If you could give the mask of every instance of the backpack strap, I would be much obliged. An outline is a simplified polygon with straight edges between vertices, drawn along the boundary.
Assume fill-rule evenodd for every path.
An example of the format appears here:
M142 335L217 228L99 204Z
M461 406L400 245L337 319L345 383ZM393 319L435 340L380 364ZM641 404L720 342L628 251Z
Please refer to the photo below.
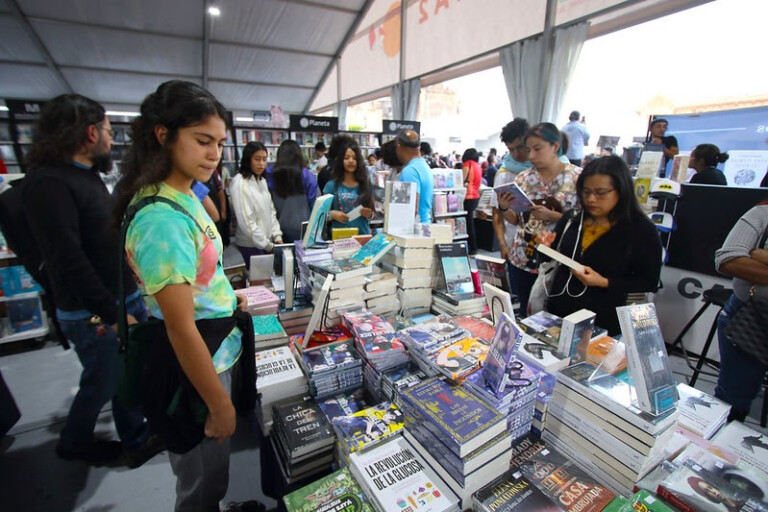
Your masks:
M142 199L131 205L126 211L121 223L118 260L118 337L120 344L120 352L124 351L126 347L128 330L125 297L124 268L125 260L125 245L127 233L130 224L140 210L149 205L160 203L167 204L175 210L183 214L194 222L201 233L205 234L205 232L195 218L185 209L175 202L167 198L159 196L150 196Z

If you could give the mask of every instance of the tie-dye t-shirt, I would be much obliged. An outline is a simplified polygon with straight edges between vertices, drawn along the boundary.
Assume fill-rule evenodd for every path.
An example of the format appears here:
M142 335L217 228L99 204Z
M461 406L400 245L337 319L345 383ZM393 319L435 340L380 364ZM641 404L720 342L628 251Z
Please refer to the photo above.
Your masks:
M154 317L163 318L157 302L153 296L167 285L187 283L191 286L194 300L194 320L226 317L231 316L236 306L237 299L220 263L223 252L223 245L215 226L195 196L184 194L162 182L156 195L170 199L182 207L194 217L205 232L204 235L190 218L167 204L157 203L143 207L137 214L128 229L125 247L129 264L138 277L140 285L146 295L147 306ZM234 365L242 352L241 331L235 327L212 358L217 372L221 373ZM156 187L147 187L136 194L133 201L155 194Z

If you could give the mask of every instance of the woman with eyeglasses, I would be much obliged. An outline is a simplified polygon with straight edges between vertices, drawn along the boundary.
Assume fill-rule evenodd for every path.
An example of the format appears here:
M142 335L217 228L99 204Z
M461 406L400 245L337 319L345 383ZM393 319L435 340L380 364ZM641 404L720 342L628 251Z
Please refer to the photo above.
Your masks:
M584 272L579 272L560 265L550 288L547 309L550 313L563 317L584 308L596 313L596 325L604 328L612 335L621 333L615 307L625 305L629 293L657 291L662 262L662 248L656 228L641 210L633 190L632 178L624 161L616 155L593 160L582 172L575 184L582 208L566 213L555 227L555 238L550 246L584 265Z

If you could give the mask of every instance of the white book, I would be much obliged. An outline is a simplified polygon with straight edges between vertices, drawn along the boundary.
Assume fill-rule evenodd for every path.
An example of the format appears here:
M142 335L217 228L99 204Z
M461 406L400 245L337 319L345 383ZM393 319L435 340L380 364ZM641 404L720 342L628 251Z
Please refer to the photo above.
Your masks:
M547 246L542 244L537 244L537 250L543 254L553 259L570 268L582 273L584 272L584 266L571 258L564 255L558 251Z
M412 234L414 230L415 225L417 186L416 183L402 182L399 181L395 182L386 182L385 196L384 232L391 235L408 234Z
M648 151L644 151L641 156L636 173L636 177L640 179L648 179L656 177L661 167L664 154L663 152Z
M513 318L514 318L514 312L510 294L497 287L487 283L483 283L483 290L486 302L491 313L491 319L500 319L502 314L506 314Z
M261 391L266 388L303 378L303 374L292 353L288 347L284 346L255 352L256 369L258 377L257 382L257 389Z
M285 287L285 301L284 305L285 309L290 309L293 307L294 295L294 259L293 252L290 248L282 251L282 256L283 272Z
M713 443L738 455L740 459L739 465L743 464L747 466L762 477L764 481L768 481L768 436L754 430L740 422L736 421L732 421L725 426L713 439Z
M406 507L423 512L437 512L458 510L458 498L418 452L400 436L363 452L355 452L350 455L350 469L360 483L369 491L369 495L376 503L379 510L388 512L402 510Z
M306 348L310 338L313 333L320 326L323 314L324 314L325 302L328 297L334 278L333 274L326 277L317 300L314 303L314 308L302 340L302 348Z
M704 392L681 383L677 387L679 396L678 409L680 413L679 422L680 426L705 439L709 439L726 421L731 409L730 405Z
M582 309L563 318L558 345L558 352L561 356L569 358L573 357L577 347L581 345L585 354L588 346L591 339L595 321L595 313L586 309Z

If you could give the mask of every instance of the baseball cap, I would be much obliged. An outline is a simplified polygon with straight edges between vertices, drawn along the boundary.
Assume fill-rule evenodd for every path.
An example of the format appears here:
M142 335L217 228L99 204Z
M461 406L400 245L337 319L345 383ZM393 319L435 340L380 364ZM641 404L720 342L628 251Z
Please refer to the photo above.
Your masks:
M649 196L653 198L670 199L674 199L680 196L681 187L680 184L672 180L664 178L657 178L652 180Z

